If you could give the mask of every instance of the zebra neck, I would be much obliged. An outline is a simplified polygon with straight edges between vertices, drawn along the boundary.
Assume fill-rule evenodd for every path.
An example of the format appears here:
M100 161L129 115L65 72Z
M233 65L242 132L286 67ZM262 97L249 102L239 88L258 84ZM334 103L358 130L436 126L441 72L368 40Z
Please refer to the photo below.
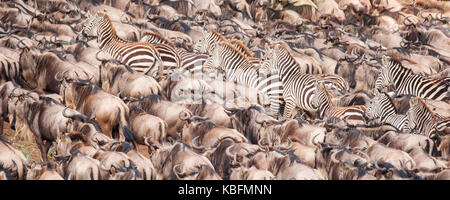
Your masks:
M332 106L330 101L325 96L325 100L323 100L320 104L318 109L319 117L321 118L325 117L328 113L328 112Z
M101 23L105 26L100 26L98 32L98 38L99 48L103 50L106 50L112 46L114 46L115 43L119 42L119 39L112 25L109 21L105 20L105 22Z
M390 69L390 73L391 79L396 90L404 88L409 90L409 89L408 85L404 85L404 81L413 77L417 77L420 78L420 76L412 73L412 72L405 68L401 66L397 65L393 65ZM401 90L399 91L406 92L405 94L411 94L412 91L403 91Z
M295 61L289 55L286 63L280 63L280 60L278 63L279 68L280 72L280 78L283 83L283 84L287 82L288 82L290 76L291 77L295 74L301 74L301 72Z

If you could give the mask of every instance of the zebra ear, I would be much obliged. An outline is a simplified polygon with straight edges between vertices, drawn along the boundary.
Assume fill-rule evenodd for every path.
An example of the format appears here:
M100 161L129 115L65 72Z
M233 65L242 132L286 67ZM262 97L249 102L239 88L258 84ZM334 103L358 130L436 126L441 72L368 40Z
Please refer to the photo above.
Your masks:
M379 90L374 88L373 90L373 94L376 96L379 96L380 94Z
M265 43L265 50L266 52L270 50L269 44L267 43Z
M382 59L382 66L387 66L389 62L389 57L385 55L383 55L381 61Z

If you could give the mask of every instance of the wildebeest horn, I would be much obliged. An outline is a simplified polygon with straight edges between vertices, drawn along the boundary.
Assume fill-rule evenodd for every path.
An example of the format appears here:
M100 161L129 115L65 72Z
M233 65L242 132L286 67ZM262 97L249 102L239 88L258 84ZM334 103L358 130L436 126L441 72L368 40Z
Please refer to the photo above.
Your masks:
M179 168L182 164L176 164L173 168L173 172L176 176L178 180L181 180L180 176L182 175L182 174Z
M404 25L407 26L413 25L413 23L410 18L410 16L407 17L406 16L403 22ZM409 21L409 24L406 24L407 21Z
M190 114L185 110L179 114L179 119L184 120L182 121L186 121L190 119Z
M291 139L289 138L288 137L288 141L285 147L285 145L280 145L279 148L281 150L291 150L294 146L294 144L293 144Z
M15 94L15 90L19 88L14 88L11 92L9 96L10 97L18 97L22 95L23 94Z
M230 150L232 146L228 146L230 147L227 147L225 151L226 155L230 158L233 158L233 161L236 162L237 162L237 157L236 159L237 155L237 153L233 154L235 155L231 154Z
M262 142L264 139L262 136L258 141L258 146L260 146L262 148L266 146L267 145L263 145Z
M25 39L21 39L21 41L20 39L17 46L19 49L23 49L27 47L25 43L22 41ZM24 46L19 46L22 45Z
M319 134L315 134L317 135L313 136L312 141L313 145L316 146L319 144L315 142L315 138L318 136L319 136Z
M194 137L191 141L191 144L194 149L200 150L204 150L206 148L202 145L203 146L199 146L197 143L196 145L196 142L200 136L198 136Z
M62 71L59 71L56 73L54 78L56 79L54 80L61 81L65 78L64 75L65 73L69 70L65 70L62 72L63 76L60 78L58 78L58 77L61 72Z
M203 117L196 115L194 117L193 115L190 119L192 120L190 121L195 121L206 120L209 118L207 117Z
M147 136L149 137L145 137L144 140L145 145L149 146L150 148L151 144L149 143L149 139L154 137L152 136Z
M110 171L111 168L108 169L104 167L106 166L103 165L103 163L105 160L106 159L102 159L99 164L99 166L102 170L106 171Z
M336 154L339 152L337 151L336 151L332 153L330 157L332 161L336 163L340 163L341 162L336 159Z
M74 116L72 115L68 115L66 112L66 111L68 108L69 107L65 107L62 112L62 115L67 118L71 118Z

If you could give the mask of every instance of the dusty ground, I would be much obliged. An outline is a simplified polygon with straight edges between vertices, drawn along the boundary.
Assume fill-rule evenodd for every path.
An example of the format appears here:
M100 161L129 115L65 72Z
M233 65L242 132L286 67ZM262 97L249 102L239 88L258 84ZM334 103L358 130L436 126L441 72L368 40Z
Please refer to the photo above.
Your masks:
M2 122L4 123L3 130L4 135L13 146L15 148L21 151L27 159L29 164L36 163L40 163L40 151L34 139L27 141L19 138L15 131L10 128L10 124L6 122ZM139 152L148 158L149 158L147 147L139 144L138 148L138 152Z
M19 138L15 131L10 128L10 124L6 122L3 122L3 133L4 135L12 145L15 148L23 152L24 155L27 159L29 164L34 163L32 162L39 163L40 163L40 151L34 140L28 141L23 140L19 139Z

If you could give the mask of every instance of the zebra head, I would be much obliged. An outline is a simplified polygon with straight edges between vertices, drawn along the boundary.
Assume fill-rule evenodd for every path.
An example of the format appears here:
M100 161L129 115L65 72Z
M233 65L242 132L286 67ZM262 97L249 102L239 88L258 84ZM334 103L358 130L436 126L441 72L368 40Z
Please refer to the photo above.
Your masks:
M325 87L326 87L324 83L320 83L320 82L316 80L314 84L315 86L315 90L313 94L314 95L312 99L311 105L316 108L318 108L318 107L326 102L327 102L328 95Z
M379 93L378 90L374 90L375 96L371 101L369 101L368 105L365 111L365 114L368 119L372 120L380 117L380 103L383 98L384 97L385 97L383 93Z
M410 130L414 130L416 128L417 124L418 116L417 116L420 111L420 105L419 98L417 97L413 97L415 98L411 98L409 102L410 106L410 109L409 109L406 114L408 122L409 120L408 126Z
M384 55L383 54L382 61L382 65L377 79L375 83L375 89L373 90L377 90L379 91L383 88L387 86L392 82L391 79L389 68L389 67L391 64L388 57Z
M95 15L91 15L89 11L87 14L87 18L83 25L83 27L81 33L82 38L86 39L88 41L93 39L97 37L98 35L98 28L99 22L101 19L101 18L98 14L98 13Z
M221 51L223 51L223 50L222 46L218 44L220 42L215 42L214 44L214 48L212 48L211 53L207 60L205 62L205 67L215 69L219 69L223 71L224 69L223 69L222 61Z
M209 53L208 50L209 49L211 49L211 47L209 47L210 43L209 45L208 39L211 37L207 37L210 35L207 31L203 29L202 32L203 33L202 37L198 40L197 41L194 45L193 49L194 53Z
M277 59L275 51L275 47L274 49L270 48L268 44L266 42L265 48L265 52L263 57L262 55L260 72L267 74L277 72ZM278 44L277 43L276 48L279 48Z

